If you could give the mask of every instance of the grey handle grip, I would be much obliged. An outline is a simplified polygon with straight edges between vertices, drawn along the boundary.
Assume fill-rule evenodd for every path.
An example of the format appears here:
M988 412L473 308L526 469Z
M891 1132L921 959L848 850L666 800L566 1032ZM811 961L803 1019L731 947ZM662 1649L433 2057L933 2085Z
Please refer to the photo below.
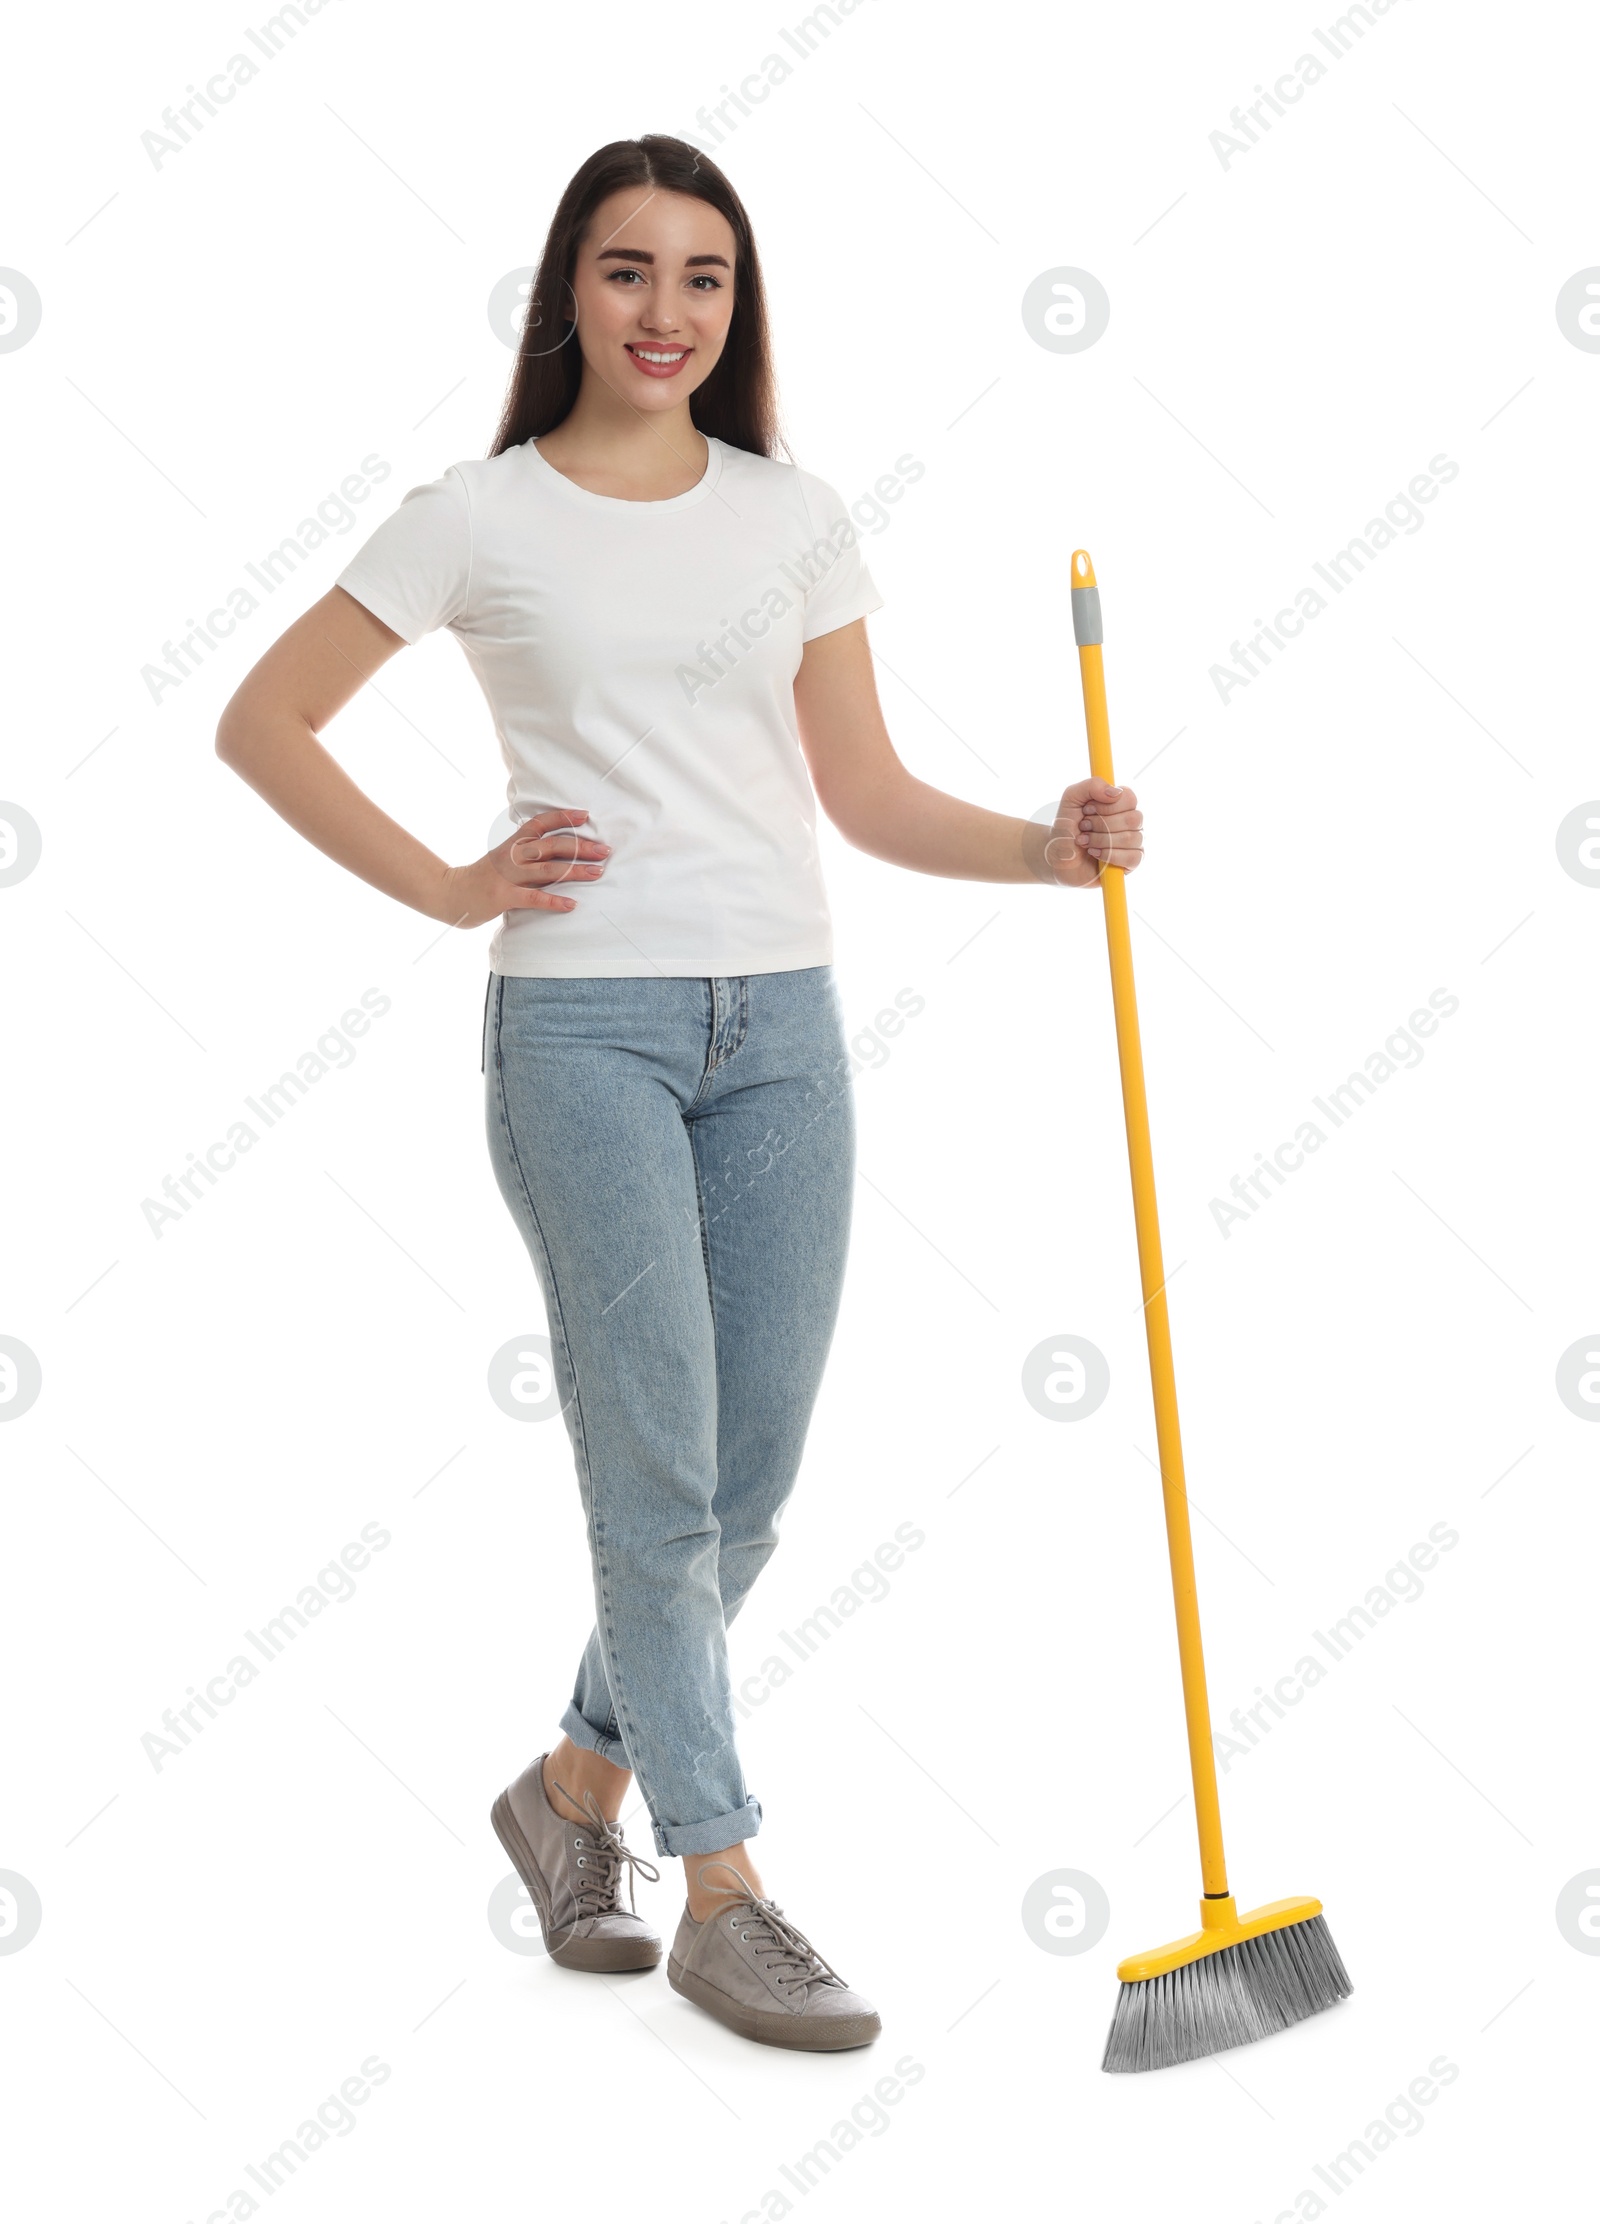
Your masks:
M1078 647L1103 644L1104 637L1098 586L1080 587L1075 585L1071 590L1072 614L1075 640Z

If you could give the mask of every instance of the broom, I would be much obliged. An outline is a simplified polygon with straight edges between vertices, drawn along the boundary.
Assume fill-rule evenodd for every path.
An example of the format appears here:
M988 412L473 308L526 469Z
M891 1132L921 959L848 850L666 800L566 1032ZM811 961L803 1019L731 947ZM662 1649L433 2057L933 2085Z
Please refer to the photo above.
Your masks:
M1120 1991L1101 2067L1110 2072L1148 2070L1203 2057L1268 2036L1344 1999L1352 1988L1315 1897L1287 1897L1240 1915L1227 1885L1167 1311L1123 869L1106 865L1101 875L1151 1377L1202 1874L1201 1930L1127 1959L1118 1964ZM1072 555L1072 606L1093 775L1114 784L1102 654L1103 631L1096 575L1086 550Z

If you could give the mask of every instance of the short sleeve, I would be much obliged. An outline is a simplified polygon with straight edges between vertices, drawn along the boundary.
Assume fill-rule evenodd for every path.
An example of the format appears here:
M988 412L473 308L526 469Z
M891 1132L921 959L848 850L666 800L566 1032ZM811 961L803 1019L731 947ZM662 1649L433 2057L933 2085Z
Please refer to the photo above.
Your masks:
M460 617L466 610L471 581L472 547L470 500L461 474L453 465L439 480L410 488L395 511L376 527L335 581L411 645L425 634Z
M802 640L807 642L881 609L885 604L867 567L857 526L836 491L824 482L808 477L805 497L816 532L807 568L813 575L806 589Z

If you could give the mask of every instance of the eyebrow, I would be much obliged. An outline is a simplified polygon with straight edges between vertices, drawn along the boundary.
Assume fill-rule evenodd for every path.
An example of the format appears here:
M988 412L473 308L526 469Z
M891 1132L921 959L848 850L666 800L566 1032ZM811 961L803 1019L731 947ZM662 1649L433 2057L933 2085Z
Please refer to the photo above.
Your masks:
M606 248L601 251L597 259L618 258L653 265L655 258L653 251ZM726 269L730 267L726 258L718 254L701 254L685 258L685 267L716 265Z

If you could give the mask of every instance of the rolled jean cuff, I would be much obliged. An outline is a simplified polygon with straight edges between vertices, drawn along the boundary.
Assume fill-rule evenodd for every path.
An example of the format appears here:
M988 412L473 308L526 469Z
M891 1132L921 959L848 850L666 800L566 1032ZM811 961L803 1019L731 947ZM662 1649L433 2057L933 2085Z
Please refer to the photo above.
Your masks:
M560 1720L560 1727L574 1745L592 1752L617 1767L631 1770L632 1765L621 1739L596 1729L579 1711L575 1703L570 1703Z
M665 1824L651 1818L656 1852L672 1856L690 1856L720 1851L754 1836L759 1830L762 1812L759 1801L751 1794L743 1806L717 1818L687 1825Z

